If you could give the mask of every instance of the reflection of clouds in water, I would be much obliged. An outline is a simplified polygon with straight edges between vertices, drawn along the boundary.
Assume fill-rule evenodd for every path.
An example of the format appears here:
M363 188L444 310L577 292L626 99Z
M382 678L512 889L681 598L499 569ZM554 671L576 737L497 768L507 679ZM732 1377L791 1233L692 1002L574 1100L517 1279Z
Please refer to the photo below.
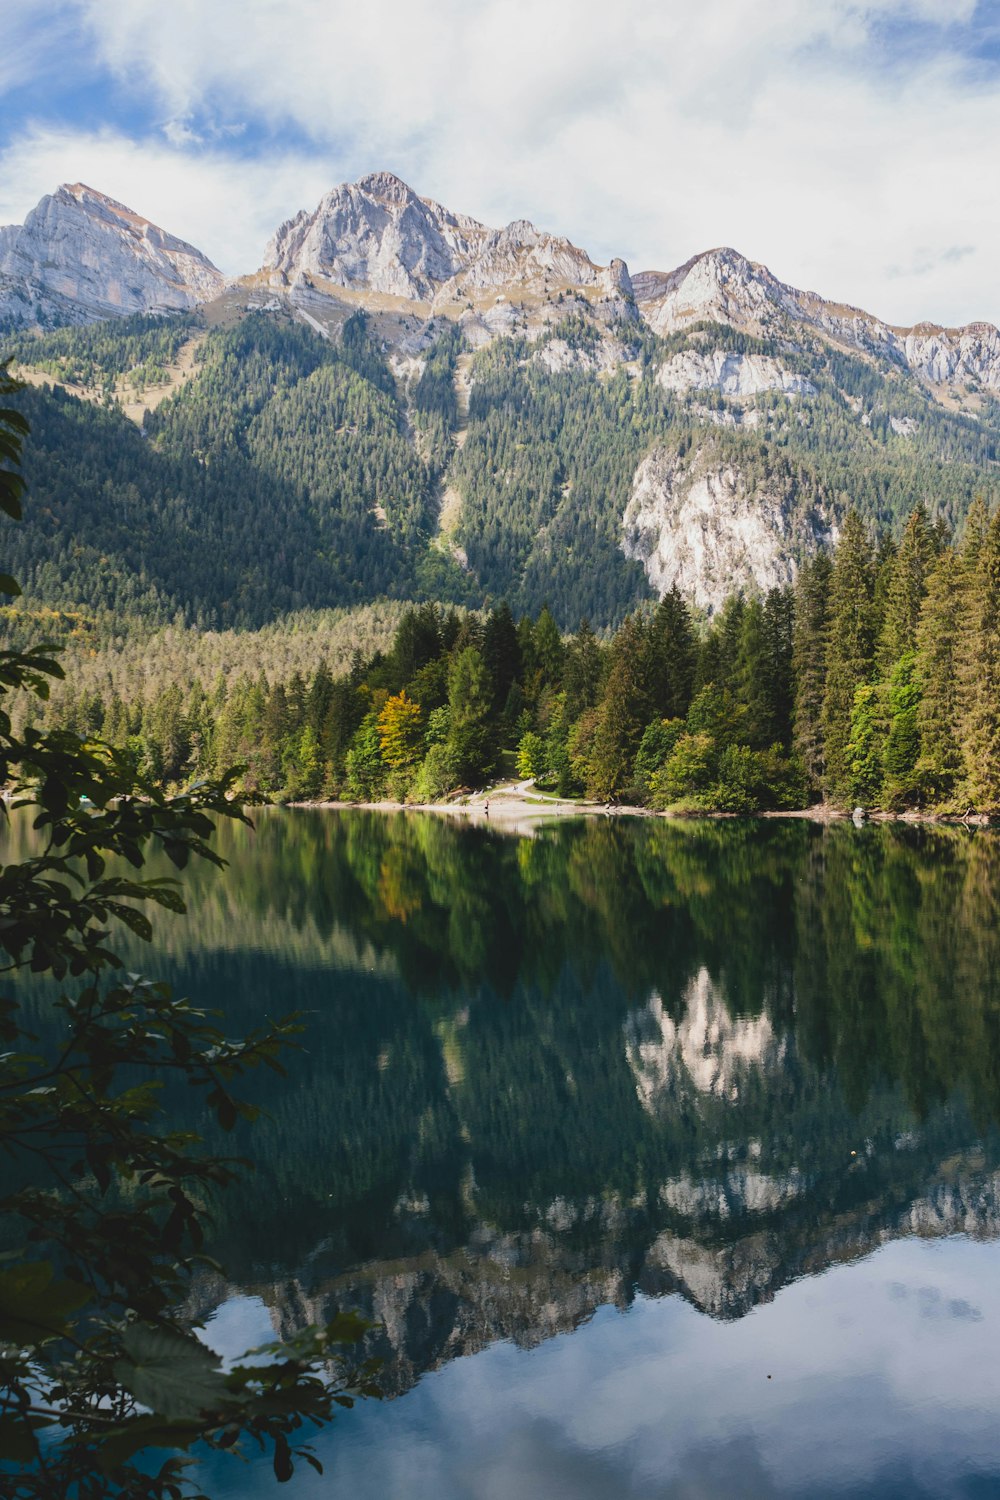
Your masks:
M226 1364L236 1360L252 1348L271 1342L276 1336L272 1314L259 1296L236 1295L231 1297L217 1308L203 1325L203 1339Z
M359 1408L317 1445L327 1468L325 1493L346 1493L358 1500L393 1495L415 1500L501 1500L514 1495L579 1500L811 1500L820 1494L879 1496L881 1500L920 1500L971 1493L977 1479L984 1495L1000 1477L1000 1441L994 1415L1000 1396L1000 1364L995 1360L994 1331L1000 1315L999 1246L954 1240L932 1246L914 1241L888 1246L866 1261L787 1288L775 1301L738 1323L709 1322L676 1298L640 1302L626 1315L601 1310L588 1326L527 1353L504 1344L446 1366L398 1402ZM928 1289L943 1308L980 1304L981 1321L953 1315L927 1320Z
M740 1082L751 1068L761 1069L782 1063L787 1043L777 1036L766 1013L756 1018L731 1018L723 996L704 966L689 981L684 991L685 1015L676 1023L667 1011L659 994L654 993L644 1007L631 1013L624 1024L626 1055L635 1078L638 1097L646 1110L655 1114L660 1103L691 1086L699 1093L733 1101L739 1098Z
M900 1301L913 1298L917 1303L922 1316L931 1319L946 1318L979 1322L984 1316L980 1308L963 1297L945 1297L939 1287L931 1286L913 1287L897 1282L888 1287L891 1300Z

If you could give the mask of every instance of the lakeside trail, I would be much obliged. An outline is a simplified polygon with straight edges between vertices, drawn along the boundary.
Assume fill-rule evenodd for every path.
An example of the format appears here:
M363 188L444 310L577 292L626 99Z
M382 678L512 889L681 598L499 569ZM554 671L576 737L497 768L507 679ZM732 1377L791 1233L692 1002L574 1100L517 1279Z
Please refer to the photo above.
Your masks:
M629 817L681 820L702 819L731 819L742 815L725 812L663 812L643 807L562 798L536 789L531 779L497 785L454 801L405 804L387 800L360 803L330 800L293 803L288 806L319 809L428 812L493 827L509 833L530 834L547 821L560 818ZM976 814L966 818L915 812L898 814L876 811L866 813L864 821L950 824L973 828L989 825L989 815ZM759 811L745 816L767 819L796 819L822 823L852 820L852 812L819 803L813 807L787 811Z

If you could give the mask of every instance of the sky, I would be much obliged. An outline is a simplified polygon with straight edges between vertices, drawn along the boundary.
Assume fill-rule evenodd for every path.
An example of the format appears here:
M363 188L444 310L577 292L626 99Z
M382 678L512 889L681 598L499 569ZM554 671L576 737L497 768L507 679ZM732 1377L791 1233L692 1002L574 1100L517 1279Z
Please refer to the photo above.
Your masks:
M31 0L4 16L0 41L0 223L16 223L61 182L85 181L196 245L228 274L254 270L276 226L338 183L384 168L398 173L420 193L495 226L522 216L581 245L600 263L620 254L633 270L670 268L715 245L732 245L790 283L866 309L893 323L999 321L1000 0L501 0L110 0Z

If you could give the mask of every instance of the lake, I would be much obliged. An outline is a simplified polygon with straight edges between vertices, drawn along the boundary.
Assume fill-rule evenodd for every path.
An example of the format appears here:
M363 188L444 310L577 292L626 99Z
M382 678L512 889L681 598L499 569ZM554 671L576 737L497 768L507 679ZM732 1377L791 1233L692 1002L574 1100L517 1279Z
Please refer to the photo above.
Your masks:
M988 831L885 825L614 819L556 822L523 839L422 814L263 810L256 830L220 829L228 871L189 874L190 916L160 920L157 948L134 959L245 1029L293 1009L305 1012L305 1044L286 1081L253 1080L270 1116L236 1139L257 1170L224 1204L213 1248L229 1274L198 1283L192 1307L223 1354L351 1308L372 1321L365 1349L381 1358L384 1402L362 1402L315 1441L326 1475L296 1474L295 1494L433 1500L833 1497L1000 1496L1000 839ZM213 1497L272 1494L271 1469L216 1457L204 1481Z

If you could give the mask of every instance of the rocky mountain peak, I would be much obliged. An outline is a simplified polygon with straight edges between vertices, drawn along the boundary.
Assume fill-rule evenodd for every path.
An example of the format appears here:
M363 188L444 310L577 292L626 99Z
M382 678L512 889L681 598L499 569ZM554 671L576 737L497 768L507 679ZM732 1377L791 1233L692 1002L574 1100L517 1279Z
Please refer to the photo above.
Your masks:
M419 195L392 173L380 172L331 189L312 213L303 211L279 227L266 248L263 269L277 284L294 286L307 279L419 301L433 297L435 289L467 264L472 242L487 232L473 220L457 218Z
M78 182L64 185L42 199L22 225L0 229L0 323L11 325L78 323L139 312L184 310L219 294L225 282L221 272L199 251L108 196Z
M384 171L369 174L359 179L356 186L361 193L379 201L391 203L406 203L417 196L405 182L393 173Z
M430 199L422 198L391 172L378 172L330 190L313 213L302 212L280 227L266 249L263 269L277 286L331 291L339 287L429 303L435 311L486 294L545 296L552 287L594 288L607 297L631 299L631 285L624 262L615 262L615 269L599 267L567 239L541 230L527 219L515 219L499 230L490 228L470 217L456 214Z
M731 247L718 247L695 256L671 273L643 272L632 278L636 299L644 318L657 333L668 334L698 321L713 321L743 327L766 328L781 318L786 309L789 290L764 266L752 261Z

